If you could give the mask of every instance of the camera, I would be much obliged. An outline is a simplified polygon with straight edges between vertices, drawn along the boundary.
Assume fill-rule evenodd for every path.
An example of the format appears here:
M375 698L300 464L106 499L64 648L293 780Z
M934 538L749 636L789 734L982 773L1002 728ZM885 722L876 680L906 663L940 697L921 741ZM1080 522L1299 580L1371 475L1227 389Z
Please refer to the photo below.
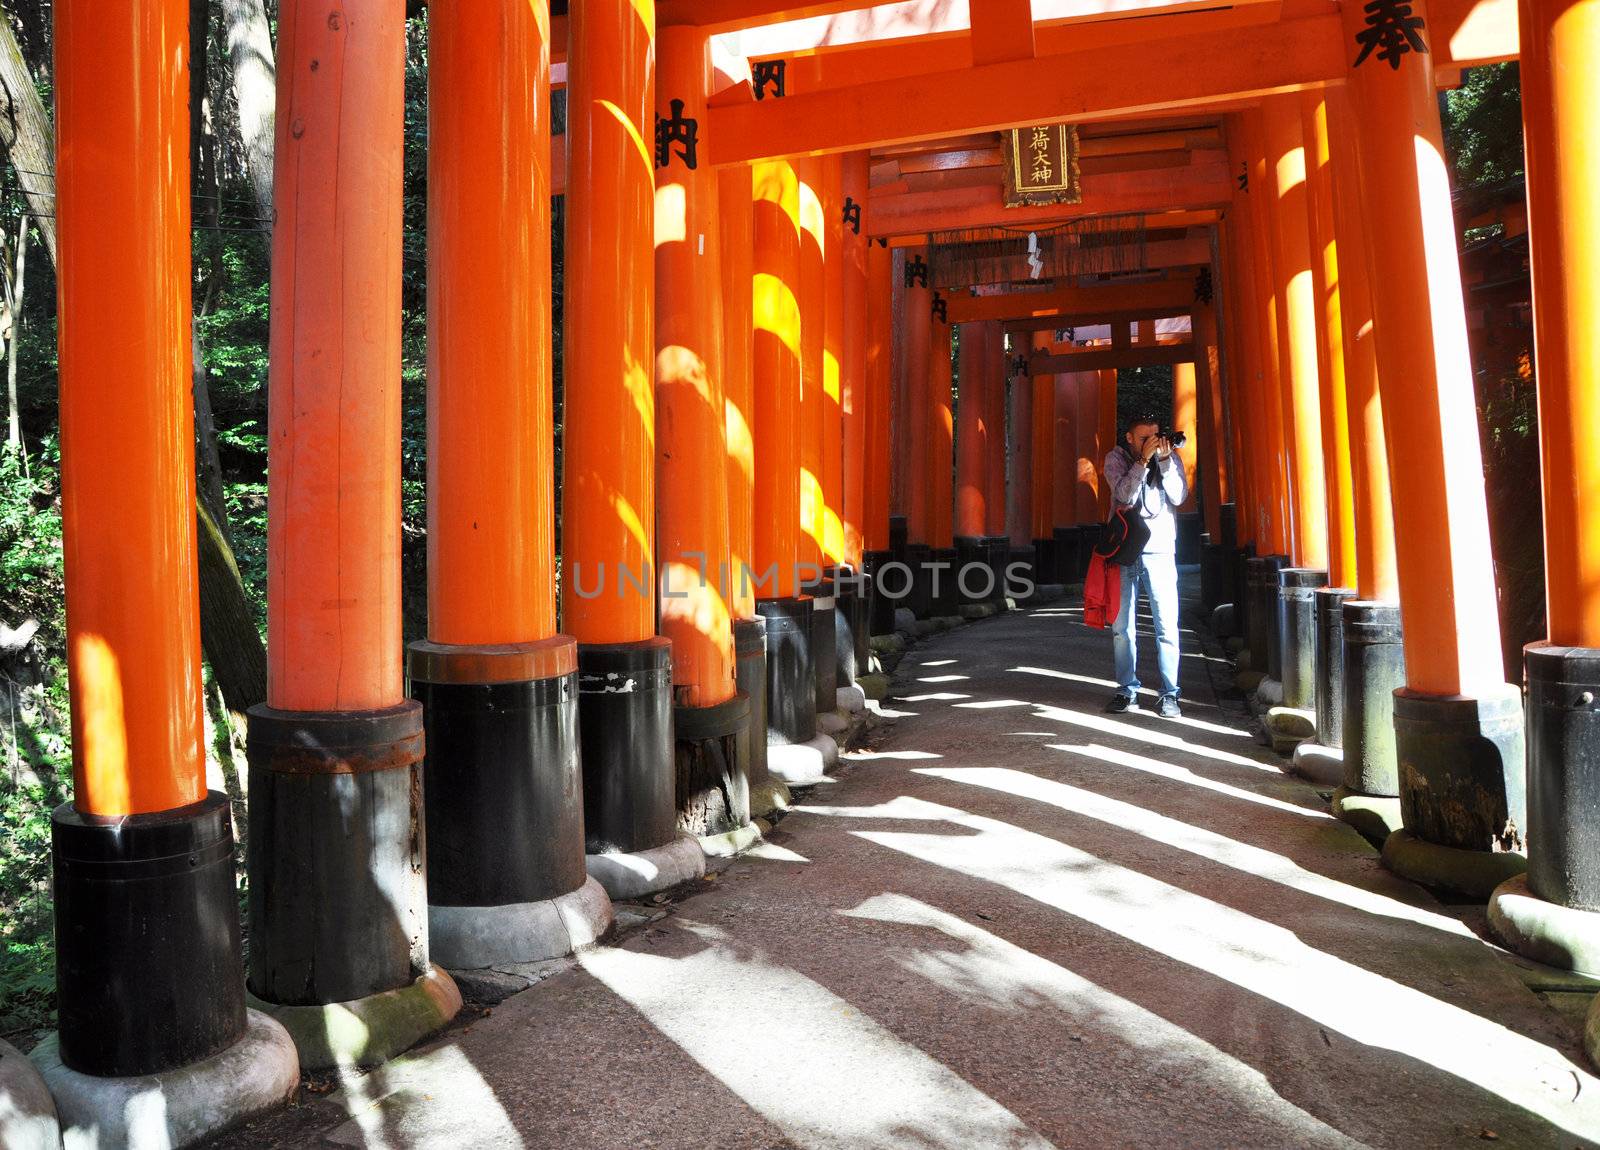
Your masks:
M1163 429L1160 433L1160 437L1166 439L1173 449L1181 448L1186 444L1187 438L1186 434L1180 431L1170 430Z

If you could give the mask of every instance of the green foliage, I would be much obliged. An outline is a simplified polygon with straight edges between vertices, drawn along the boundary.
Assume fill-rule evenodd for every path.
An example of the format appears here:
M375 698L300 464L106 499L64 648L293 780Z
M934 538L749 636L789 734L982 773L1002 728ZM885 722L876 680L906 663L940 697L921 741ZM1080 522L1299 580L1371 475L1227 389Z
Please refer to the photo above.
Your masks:
M64 633L62 544L60 514L56 503L55 482L56 475L55 446L53 440L32 460L31 475L25 473L22 453L8 445L0 446L0 588L5 589L0 601L5 604L0 621L14 627L33 617L41 623L41 646L57 647Z
M1453 170L1453 187L1466 188L1502 181L1523 172L1520 77L1516 61L1465 70L1460 87L1445 93L1441 115L1446 151Z
M1117 387L1117 433L1119 437L1134 419L1154 416L1164 427L1169 426L1172 412L1172 367L1165 365L1143 366L1118 370ZM1183 429L1192 436L1194 428Z

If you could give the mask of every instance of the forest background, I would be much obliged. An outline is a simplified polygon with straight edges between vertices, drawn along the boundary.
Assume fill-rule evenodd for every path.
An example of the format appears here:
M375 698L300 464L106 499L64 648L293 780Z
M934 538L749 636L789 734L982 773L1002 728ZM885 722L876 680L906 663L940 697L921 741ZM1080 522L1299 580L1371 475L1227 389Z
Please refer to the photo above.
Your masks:
M49 811L71 797L71 755L66 673L59 478L50 0L0 0L0 340L6 395L6 433L0 452L0 1035L27 1049L54 1018L54 962L49 881ZM244 771L242 713L265 696L266 427L276 0L190 0L193 215L193 370L208 768L211 785L233 796L241 850L248 824L239 781ZM404 613L406 638L421 637L425 620L425 462L427 19L415 10L407 21L402 324ZM1527 514L1529 493L1538 491L1537 436L1529 355L1525 350L1478 365L1479 405L1508 653L1543 633L1540 520ZM1520 183L1522 159L1517 71L1512 64L1468 71L1460 88L1440 98L1457 195ZM1124 372L1119 380L1120 412L1170 412L1171 369ZM560 462L562 199L554 211L556 460ZM563 130L564 94L555 94L555 131Z

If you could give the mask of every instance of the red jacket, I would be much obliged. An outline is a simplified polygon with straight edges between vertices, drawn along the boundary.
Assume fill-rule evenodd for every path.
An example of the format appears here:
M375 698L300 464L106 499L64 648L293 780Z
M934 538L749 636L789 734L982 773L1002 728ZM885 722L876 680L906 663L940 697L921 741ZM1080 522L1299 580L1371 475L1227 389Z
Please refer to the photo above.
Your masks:
M1108 561L1097 552L1091 557L1084 583L1084 622L1091 627L1103 629L1113 624L1120 611L1121 581L1123 568Z

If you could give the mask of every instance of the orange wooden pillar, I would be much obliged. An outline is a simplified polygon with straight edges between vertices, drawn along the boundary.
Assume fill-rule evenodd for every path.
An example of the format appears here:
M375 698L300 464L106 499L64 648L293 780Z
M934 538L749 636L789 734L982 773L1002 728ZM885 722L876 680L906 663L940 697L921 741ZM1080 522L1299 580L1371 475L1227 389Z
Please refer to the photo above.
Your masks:
M1116 369L1103 369L1098 372L1098 378L1085 381L1097 390L1094 461L1097 467L1103 468L1105 458L1119 441L1118 394L1118 378ZM1102 481L1099 485L1099 501L1097 520L1102 521L1109 515L1110 486Z
M430 737L424 775L428 827L431 942L437 959L451 967L535 960L547 950L513 943L527 904L569 896L584 886L584 820L571 804L546 797L578 790L583 779L579 765L576 643L556 632L551 354L548 20L528 6L500 0L494 6L502 36L484 37L475 21L456 8L438 10L430 26L429 172L428 634L407 652L411 692L422 705ZM534 727L526 717L544 709L558 718Z
M268 422L268 703L250 711L250 990L268 1003L312 1007L402 990L422 979L447 983L428 963L430 922L423 844L422 705L406 697L402 663L400 539L400 390L401 234L404 12L399 4L365 3L332 20L325 6L301 0L280 10ZM374 837L325 833L321 828L356 823L373 829ZM420 1035L455 1012L452 1008L412 1033Z
M985 462L986 472L985 535L995 542L990 547L998 547L1000 539L1007 535L1006 512L1006 358L1004 333L999 321L989 321L985 324L987 331L987 349L983 364L985 375Z
M817 569L802 576L809 583L818 579L825 562L823 547L825 510L822 486L822 445L824 414L824 366L826 342L826 230L823 200L823 161L819 158L804 158L793 161L799 184L800 261L801 377L800 445L801 459L800 519L802 536L800 544L801 562Z
M754 275L752 287L755 498L754 544L757 611L766 625L767 663L767 730L769 769L778 776L782 769L782 747L805 744L816 737L814 671L811 650L813 607L811 597L801 594L801 406L803 338L801 306L801 193L796 169L788 160L758 162L751 171L754 206Z
M1229 462L1230 447L1223 390L1222 358L1214 297L1196 300L1192 313L1193 335L1197 349L1197 406L1196 429L1198 437L1196 466L1199 480L1204 528L1214 546L1224 545L1221 520L1222 506L1233 502L1233 472Z
M1505 683L1470 359L1431 55L1411 45L1378 48L1359 8L1343 10L1345 33L1363 49L1353 57L1348 78L1358 150L1378 362L1393 486L1405 496L1394 503L1407 684L1394 700L1401 808L1408 843L1425 853L1430 844L1499 853L1522 848L1525 833L1521 691ZM1433 35L1421 0L1412 6L1424 47ZM1409 853L1386 853L1390 866L1406 872Z
M1342 87L1325 91L1329 139L1333 162L1333 198L1348 426L1350 435L1356 567L1356 596L1342 607L1344 655L1344 711L1340 732L1346 792L1394 798L1399 787L1393 712L1394 691L1405 684L1392 508L1382 406L1375 354L1375 339L1364 224L1361 216L1359 166L1348 95Z
M1029 366L1018 381L1029 391L1029 433L1032 439L1031 460L1034 478L1030 501L1030 519L1032 542L1035 549L1036 579L1043 583L1059 583L1054 541L1056 503L1059 498L1075 511L1076 489L1076 448L1066 457L1057 456L1055 430L1055 388L1053 375L1035 375Z
M1267 160L1259 110L1241 115L1242 145L1249 166L1248 177L1251 201L1249 216L1249 262L1255 294L1253 306L1257 320L1259 365L1256 402L1261 405L1261 448L1263 508L1259 514L1261 532L1267 537L1258 544L1258 554L1279 554L1288 562L1295 529L1288 474L1290 448L1286 435L1279 321L1280 304L1277 298L1273 203L1277 183Z
M713 75L709 34L695 26L668 26L659 31L655 116L657 145L655 159L655 334L657 539L660 574L659 627L672 646L678 828L696 836L724 834L749 824L749 695L736 688L727 489L721 251L717 175L701 150L710 144L703 130Z
M1251 304L1254 296L1244 256L1245 244L1242 237L1245 213L1238 203L1241 193L1234 191L1235 205L1221 224L1221 303L1225 344L1224 371L1220 382L1225 409L1229 414L1227 431L1231 457L1229 492L1234 511L1234 543L1242 552L1256 550L1259 465L1256 460L1259 413L1252 409L1251 396L1258 366L1257 341ZM1243 605L1235 598L1236 621ZM1230 145L1238 132L1229 127Z
M1178 512L1185 514L1195 513L1198 500L1198 487L1196 466L1199 435L1196 362L1184 361L1172 365L1172 415L1171 428L1186 435L1185 443L1176 450L1188 482L1188 497ZM1196 340L1197 355L1201 351Z
M926 617L931 607L928 563L932 544L932 475L928 465L931 421L929 384L933 293L927 287L926 247L902 248L901 321L898 334L902 344L904 415L895 419L895 455L906 460L900 469L902 502L896 508L905 515L906 541L903 559L911 568L914 576L905 606L920 618Z
M987 362L991 332L986 323L972 323L960 327L960 394L957 408L955 518L954 532L957 538L975 542L985 534L987 524L989 428L988 419L988 394L990 380Z
M844 312L846 264L844 249L842 158L837 154L823 157L821 196L824 231L824 272L823 287L824 337L822 369L820 456L819 480L822 546L824 565L835 570L847 561L843 510L844 398Z
M1548 640L1525 647L1528 692L1529 887L1537 897L1567 907L1600 910L1600 876L1596 872L1594 741L1588 714L1574 714L1573 698L1596 690L1596 649L1600 647L1600 537L1593 501L1600 488L1600 467L1592 457L1594 437L1600 430L1600 349L1594 344L1593 327L1600 302L1600 268L1595 265L1600 213L1595 194L1600 166L1592 138L1599 91L1593 68L1600 48L1600 8L1589 0L1526 0L1520 5L1523 99L1543 496ZM1522 937L1538 938L1537 925Z
M1059 373L1052 377L1053 399L1053 453L1056 482L1052 513L1052 536L1055 582L1066 584L1078 582L1087 566L1088 550L1083 543L1088 537L1080 506L1084 478L1082 437L1087 433L1091 441L1089 455L1094 455L1092 444L1095 431L1085 420L1083 401L1084 391L1093 389L1095 381L1085 373ZM1035 347L1049 348L1049 333L1040 332L1035 337ZM1099 491L1099 463L1094 462L1093 489Z
M929 577L930 609L934 615L956 615L960 599L956 579L959 558L954 539L954 413L953 376L954 330L936 310L930 318L929 371L924 386L928 394L927 423L925 446L930 556ZM935 291L932 305L939 308L944 302Z
M1294 506L1292 556L1298 568L1326 570L1328 560L1328 509L1323 458L1318 366L1318 308L1311 262L1305 146L1298 100L1294 97L1272 97L1263 102L1262 114L1268 163L1273 182L1270 216L1274 255L1280 382L1283 392L1283 424L1289 452L1289 491Z
M54 7L61 475L74 797L51 812L60 1055L67 1069L89 1076L145 1075L185 1066L238 1043L247 1028L228 798L206 789L196 553L196 514L190 385L190 223L187 5L171 0L147 0L115 20L89 0L65 0ZM298 1073L291 1060L277 1086L291 1092ZM74 1117L96 1108L93 1099L72 1098ZM170 866L175 841L188 856L188 866ZM54 1086L64 1110L74 1082Z
M1034 546L1033 508L1036 487L1048 483L1052 476L1042 473L1038 485L1034 483L1033 468L1033 388L1031 378L1026 374L1016 374L1009 359L1006 365L1006 379L1008 384L1007 489L1007 534L1012 552L1027 555Z
M740 165L719 169L717 206L720 222L724 400L729 551L729 573L725 586L734 642L736 687L749 698L749 715L744 738L738 747L749 784L749 812L753 818L769 814L787 794L786 787L771 780L767 756L767 689L766 622L757 614L754 575L755 458L754 443L755 409L752 313L755 239L751 168Z
M834 248L840 265L839 380L839 449L841 461L836 487L839 544L837 590L839 616L838 639L838 671L842 687L854 689L858 675L867 673L870 656L871 612L870 586L864 575L863 519L866 507L864 485L868 440L867 419L868 237L861 231L869 189L869 157L864 151L842 156L833 215L836 224ZM865 696L860 694L852 702L864 706Z
M864 492L862 537L865 567L872 579L872 634L889 634L894 630L893 610L902 598L877 578L884 565L892 561L890 525L890 494L892 467L890 445L891 429L893 314L893 255L886 246L870 242L866 249L866 284L867 306L865 334L866 438L863 483ZM893 585L898 592L904 579Z

